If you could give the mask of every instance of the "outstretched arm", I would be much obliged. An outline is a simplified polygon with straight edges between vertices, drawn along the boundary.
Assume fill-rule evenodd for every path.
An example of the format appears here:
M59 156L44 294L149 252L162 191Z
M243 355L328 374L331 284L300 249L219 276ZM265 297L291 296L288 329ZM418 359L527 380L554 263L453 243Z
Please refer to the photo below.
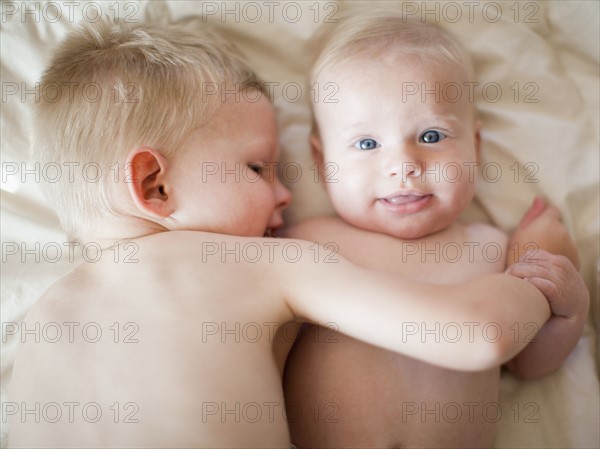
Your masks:
M354 265L338 255L334 255L336 263L315 262L313 258L315 245L300 241L295 242L301 246L303 256L298 263L282 263L279 277L288 305L298 317L323 325L330 323L341 332L369 343L413 357L423 361L453 369L476 371L498 366L511 358L526 345L523 341L515 338L511 328L531 321L541 327L548 317L550 312L545 298L531 283L503 274L485 276L460 285L444 286L420 284L383 273L372 272Z
M559 220L559 215L556 210L545 206L540 200L536 200L511 238L519 246L523 248L525 244L533 242L534 246L542 249L524 255L519 262L513 264L508 268L507 273L527 280L536 287L547 297L552 311L552 315L528 346L505 366L516 375L523 378L536 378L550 373L558 369L580 338L587 318L589 306L589 294L583 280L573 264L578 265L578 259L576 249L565 227ZM546 251L556 252L556 256Z

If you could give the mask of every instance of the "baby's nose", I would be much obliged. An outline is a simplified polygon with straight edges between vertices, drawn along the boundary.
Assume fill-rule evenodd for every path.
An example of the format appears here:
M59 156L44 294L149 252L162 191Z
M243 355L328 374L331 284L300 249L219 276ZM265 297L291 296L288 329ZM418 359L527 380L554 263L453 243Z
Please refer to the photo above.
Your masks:
M416 150L409 147L403 147L398 149L395 151L391 151L386 161L385 170L387 175L393 177L402 177L403 181L407 178L419 176L422 172L423 168L423 161L421 161Z

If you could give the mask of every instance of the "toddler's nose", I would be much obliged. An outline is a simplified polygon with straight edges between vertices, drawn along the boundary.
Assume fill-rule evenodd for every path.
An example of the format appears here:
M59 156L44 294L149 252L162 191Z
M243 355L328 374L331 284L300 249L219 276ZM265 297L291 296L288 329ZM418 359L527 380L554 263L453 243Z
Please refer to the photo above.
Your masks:
M276 208L282 210L289 206L291 202L292 198L291 192L287 189L279 179L276 179L275 184L275 188Z

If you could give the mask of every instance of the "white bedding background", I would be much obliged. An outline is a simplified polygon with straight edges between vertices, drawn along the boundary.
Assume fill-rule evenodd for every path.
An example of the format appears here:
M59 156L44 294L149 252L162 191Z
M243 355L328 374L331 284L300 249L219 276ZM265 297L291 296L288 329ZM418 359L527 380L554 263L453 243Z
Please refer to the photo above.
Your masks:
M32 90L57 41L81 20L95 21L100 7L107 15L127 21L182 22L188 27L217 26L237 42L261 76L272 84L281 131L281 166L290 168L283 177L295 197L287 216L288 223L332 212L322 188L314 180L307 140L309 128L308 91L304 82L310 59L309 38L324 20L335 20L342 11L377 7L394 9L435 22L453 31L473 56L479 87L474 90L483 126L483 163L491 167L485 180L479 184L476 204L465 214L466 219L488 220L507 231L514 227L534 196L540 195L559 208L579 247L583 274L592 296L591 320L581 341L557 373L536 381L522 381L504 373L501 386L500 416L496 447L600 448L597 332L598 328L599 204L599 3L595 1L348 2L319 1L229 2L186 1L28 2L2 2L0 27L2 98L0 116L2 176L1 200L2 286L1 308L3 331L1 366L2 402L9 400L5 393L10 378L17 338L6 331L8 323L19 322L44 289L76 264L81 259L70 260L65 237L52 210L47 206L34 174L25 175L22 164L27 160L31 132L30 109L36 98ZM6 424L2 421L2 448L6 443ZM63 247L62 257L55 261L58 246Z

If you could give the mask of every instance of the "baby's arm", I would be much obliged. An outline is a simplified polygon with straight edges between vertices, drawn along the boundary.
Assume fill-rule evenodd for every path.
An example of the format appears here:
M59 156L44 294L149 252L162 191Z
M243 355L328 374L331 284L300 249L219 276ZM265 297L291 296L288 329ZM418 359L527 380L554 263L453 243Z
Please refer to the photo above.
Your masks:
M553 314L529 345L505 366L515 374L524 378L534 378L548 374L558 369L578 341L587 318L589 306L589 294L582 278L574 266L578 261L576 249L565 227L559 220L558 212L536 201L510 240L523 248L526 242L532 242L541 249L521 257L520 261L510 266L506 272L527 280L541 291L548 299ZM559 254L551 254L543 249Z
M579 266L579 261L577 249L566 228L560 220L560 214L558 210L545 204L540 198L536 197L519 224L517 229L510 237L507 266L512 265L521 259L526 252L539 249L545 250L553 254L559 254L568 258L577 270Z
M360 268L335 254L336 263L315 262L313 258L315 245L300 241L295 242L301 245L303 257L298 263L278 262L278 277L288 305L295 315L322 325L330 323L339 331L372 344L410 356L420 360L453 369L475 371L497 366L513 357L525 344L512 338L511 326L532 322L541 327L550 314L545 297L532 285L517 278L500 274L484 276L461 285L443 286L420 284L389 275Z

